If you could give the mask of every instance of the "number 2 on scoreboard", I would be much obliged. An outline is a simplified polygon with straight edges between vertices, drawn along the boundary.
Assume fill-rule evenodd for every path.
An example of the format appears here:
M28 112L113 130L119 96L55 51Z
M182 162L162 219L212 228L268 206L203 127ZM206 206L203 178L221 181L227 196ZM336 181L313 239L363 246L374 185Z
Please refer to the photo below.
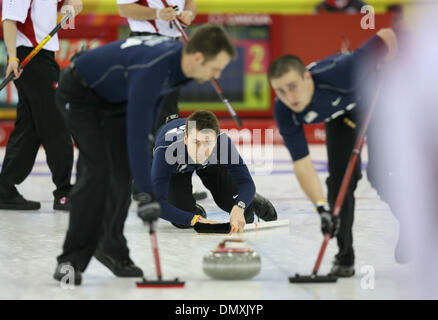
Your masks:
M250 64L250 70L253 72L260 72L264 71L263 69L263 65L262 63L265 56L265 51L264 47L258 44L255 44L250 47L249 52L252 58L252 60Z

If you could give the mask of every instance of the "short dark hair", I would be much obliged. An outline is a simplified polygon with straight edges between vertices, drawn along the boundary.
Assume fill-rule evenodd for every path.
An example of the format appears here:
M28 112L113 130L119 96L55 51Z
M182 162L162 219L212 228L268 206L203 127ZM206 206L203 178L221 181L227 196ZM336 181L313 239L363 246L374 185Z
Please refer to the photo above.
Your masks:
M387 10L388 12L392 12L402 14L403 12L403 6L399 4L393 4L388 6L387 5Z
M235 48L231 40L222 26L211 24L205 24L194 31L190 38L185 45L184 51L188 54L199 52L203 54L206 62L209 60L214 59L221 51L225 51L233 60L237 57L237 53Z
M292 55L283 55L272 62L268 70L268 79L274 79L282 77L286 73L292 70L297 71L302 76L307 69L299 57Z
M186 120L186 135L188 135L188 125L189 121L195 121L196 125L196 130L200 131L204 129L210 129L214 131L215 131L216 135L219 135L220 131L219 121L218 120L214 113L213 113L209 111L202 110L198 110L190 115Z

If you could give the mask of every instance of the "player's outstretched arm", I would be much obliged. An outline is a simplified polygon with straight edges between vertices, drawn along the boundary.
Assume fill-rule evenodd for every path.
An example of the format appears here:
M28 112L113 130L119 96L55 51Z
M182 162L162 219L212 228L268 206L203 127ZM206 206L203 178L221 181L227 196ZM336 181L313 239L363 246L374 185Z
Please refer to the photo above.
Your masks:
M160 9L152 8L136 3L129 3L127 4L118 4L118 11L120 16L125 18L129 18L137 20L153 20L160 19L166 21L170 21L176 18L176 12L172 7L164 8Z
M388 49L388 52L384 59L384 62L388 62L394 59L397 53L398 49L398 44L397 37L393 29L389 28L385 28L379 30L376 35L380 37L385 43Z
M325 199L323 192L322 186L319 178L311 160L310 155L308 155L300 159L293 162L294 166L294 170L301 187L304 192L307 196L314 204L321 200Z
M309 155L294 162L294 167L297 178L303 190L307 196L312 202L321 219L321 229L323 234L327 233L331 235L332 237L336 235L340 227L340 217L333 217L332 213L327 202L324 197L321 183Z

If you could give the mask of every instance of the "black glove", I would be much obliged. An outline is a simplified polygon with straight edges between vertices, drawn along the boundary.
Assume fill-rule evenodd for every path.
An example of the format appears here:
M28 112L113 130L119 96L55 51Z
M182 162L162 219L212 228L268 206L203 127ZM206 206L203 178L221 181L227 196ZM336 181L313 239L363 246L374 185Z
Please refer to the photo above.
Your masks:
M340 226L340 220L339 216L333 216L331 211L327 203L318 203L315 207L315 208L319 214L321 219L321 230L323 234L327 234L326 233L330 234L331 238L335 237L338 233Z
M161 209L159 204L156 199L154 193L138 193L136 197L138 202L137 211L138 216L145 222L150 222L156 220L160 217L161 213Z

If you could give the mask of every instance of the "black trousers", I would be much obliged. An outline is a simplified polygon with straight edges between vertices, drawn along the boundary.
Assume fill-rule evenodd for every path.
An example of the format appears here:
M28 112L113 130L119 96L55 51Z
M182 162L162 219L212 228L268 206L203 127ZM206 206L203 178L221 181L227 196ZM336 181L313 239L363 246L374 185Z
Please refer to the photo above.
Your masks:
M14 186L22 183L32 170L40 145L43 145L47 157L47 161L56 189L53 193L56 199L66 196L72 187L70 183L73 161L73 147L71 138L59 111L56 107L55 100L56 85L59 78L59 67L54 58L54 53L46 50L41 50L26 67L20 78L15 81L19 98L17 109L17 118L6 148L6 152L0 177L0 196L7 198L19 194ZM17 57L22 60L31 52L32 48L17 47Z
M173 91L165 97L163 99L161 110L156 120L152 133L154 136L156 132L162 125L164 125L168 116L179 113L178 104L181 89L179 88ZM157 35L161 35L157 33L143 32L136 32L130 31L129 37L140 36Z
M204 169L198 170L197 174L200 178L203 184L211 193L215 202L220 208L226 212L231 212L231 210L235 204L233 197L238 194L238 188L225 166L221 165L210 165ZM189 172L187 173L176 173L172 175L169 185L168 198L169 203L180 209L191 212L194 212L196 202L192 193L192 178L193 172Z
M153 140L154 142L154 137L159 128L166 123L166 118L171 115L175 114L179 114L178 103L180 95L181 89L179 88L166 95L163 99L159 113L154 125L153 129L151 133L152 134L151 138L151 150L154 147ZM129 37L139 36L160 35L156 33L144 32L136 32L130 31ZM132 185L132 191L135 195L138 191L134 181ZM151 156L153 156L152 150L151 151ZM78 162L78 166L80 165Z
M159 128L166 123L166 118L171 115L175 114L179 114L178 106L178 102L180 94L180 89L176 89L163 98L161 108L150 136L150 149L151 158L153 155L154 141L154 137ZM138 191L134 181L133 180L132 187L132 191L134 194L139 192ZM77 170L80 170L81 164L78 160Z
M360 124L356 115L350 114L348 118L357 124L355 130L345 123L344 116L339 117L325 124L326 134L326 141L328 157L328 164L329 176L326 181L328 192L328 201L332 209L333 208L356 140ZM359 158L353 173L351 179L340 214L341 222L340 229L337 238L339 251L336 257L339 262L344 265L353 265L355 258L353 246L353 239L352 230L354 218L355 199L354 194L358 181L362 178L361 169L361 159Z
M179 114L178 103L180 95L181 89L179 88L166 95L168 96L163 97L163 99L161 109L157 119L156 120L154 128L152 132L153 136L154 135L160 127L166 123L166 118L171 115L175 114Z
M129 258L129 251L126 240L123 234L123 229L130 203L130 188L132 177L128 157L126 134L125 104L117 105L110 105L101 99L91 90L82 86L78 80L71 71L67 71L62 78L57 95L57 104L65 118L67 126L76 142L79 149L82 168L77 181L70 194L71 206L69 225L63 248L63 252L58 258L58 262L71 261L79 270L84 271L98 246L114 258L120 260ZM117 110L109 114L103 110Z

